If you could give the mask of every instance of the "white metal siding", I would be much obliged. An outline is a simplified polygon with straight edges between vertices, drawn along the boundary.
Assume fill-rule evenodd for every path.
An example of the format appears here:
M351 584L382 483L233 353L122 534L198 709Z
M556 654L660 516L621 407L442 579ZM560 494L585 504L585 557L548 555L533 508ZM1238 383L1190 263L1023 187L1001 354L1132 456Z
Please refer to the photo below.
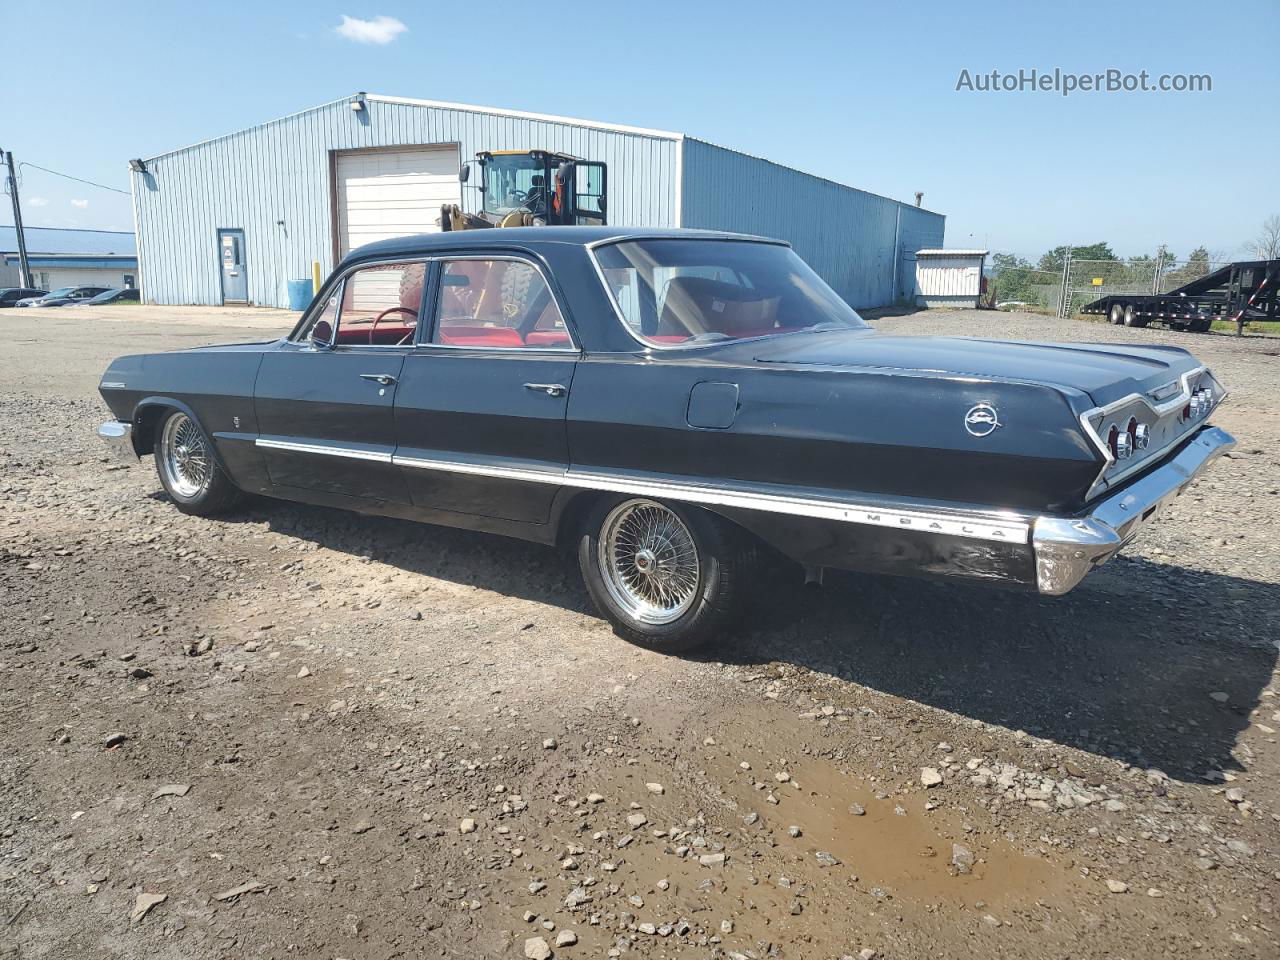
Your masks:
M397 150L345 151L337 155L335 163L340 255L344 255L354 248L383 239L439 231L438 219L442 203L461 203L458 175L460 160L456 146Z
M110 268L63 266L33 266L31 270L33 285L50 290L62 287L79 285L117 288L125 286L124 279L127 275L133 277L136 287L140 272L136 267L124 268ZM19 266L15 263L9 266L0 266L0 286L19 286ZM47 278L47 285L42 284L42 278Z
M483 150L539 148L562 151L609 164L609 223L645 226L677 225L677 178L679 137L659 132L613 130L597 124L485 111L481 108L396 102L370 96L363 111L352 111L346 99L148 160L145 173L132 173L145 298L151 303L221 303L217 238L218 228L244 228L250 301L264 305L287 306L287 280L310 277L312 260L319 260L325 273L332 269L336 212L330 204L330 151L453 143L462 158ZM477 190L462 190L463 208L478 209Z
M923 256L915 261L915 288L920 297L967 297L976 300L982 291L982 266L985 256Z

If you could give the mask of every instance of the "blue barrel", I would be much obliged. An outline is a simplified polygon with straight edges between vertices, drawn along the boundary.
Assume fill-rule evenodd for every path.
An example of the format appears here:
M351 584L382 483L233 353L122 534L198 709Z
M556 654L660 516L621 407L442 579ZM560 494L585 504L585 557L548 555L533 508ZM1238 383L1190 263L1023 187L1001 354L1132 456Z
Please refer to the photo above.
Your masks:
M289 309L300 312L306 309L312 300L313 292L313 283L311 279L287 280Z

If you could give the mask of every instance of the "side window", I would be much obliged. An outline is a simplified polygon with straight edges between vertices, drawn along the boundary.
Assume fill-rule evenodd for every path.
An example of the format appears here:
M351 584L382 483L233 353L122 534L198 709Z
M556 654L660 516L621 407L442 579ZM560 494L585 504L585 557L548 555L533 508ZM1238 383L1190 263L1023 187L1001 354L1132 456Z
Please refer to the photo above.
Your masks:
M344 345L398 346L412 344L419 317L426 275L426 263L404 263L380 264L360 269L349 275L344 283L338 320L337 344Z
M572 340L555 300L540 272L532 265L520 260L446 260L442 265L439 297L431 343L450 346L551 349L572 349Z

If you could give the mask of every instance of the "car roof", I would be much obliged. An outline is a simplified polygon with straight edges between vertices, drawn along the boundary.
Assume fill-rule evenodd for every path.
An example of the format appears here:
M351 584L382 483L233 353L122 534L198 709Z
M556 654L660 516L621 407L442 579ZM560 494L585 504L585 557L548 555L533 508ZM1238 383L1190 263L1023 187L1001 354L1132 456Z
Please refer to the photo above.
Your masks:
M536 227L492 228L413 235L374 242L354 250L344 258L344 262L373 257L427 255L438 249L458 250L473 247L514 246L534 250L541 246L552 245L584 246L613 240L634 239L714 239L762 241L781 244L785 241L751 235L716 231L675 228L575 226L544 226Z

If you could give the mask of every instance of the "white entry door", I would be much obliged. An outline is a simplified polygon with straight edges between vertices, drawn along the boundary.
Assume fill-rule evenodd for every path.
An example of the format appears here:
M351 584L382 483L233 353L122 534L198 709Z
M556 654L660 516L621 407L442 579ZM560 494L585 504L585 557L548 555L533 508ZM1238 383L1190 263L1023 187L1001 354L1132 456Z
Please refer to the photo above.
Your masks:
M409 235L439 231L438 219L442 203L460 203L459 156L457 146L442 147L412 147L390 150L342 151L336 158L336 194L338 209L339 253L344 256L352 249L374 241Z

